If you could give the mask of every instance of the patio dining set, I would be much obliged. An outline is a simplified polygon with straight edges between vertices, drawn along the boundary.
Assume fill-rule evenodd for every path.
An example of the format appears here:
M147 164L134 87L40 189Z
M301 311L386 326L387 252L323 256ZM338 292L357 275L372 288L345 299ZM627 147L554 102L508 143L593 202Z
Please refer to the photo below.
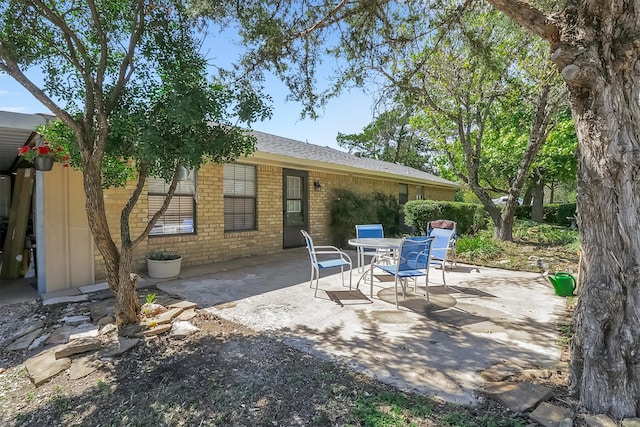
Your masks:
M407 289L411 279L414 292L418 292L418 279L424 277L424 285L427 304L429 300L429 271L432 266L441 268L442 274L442 284L446 287L445 270L448 262L451 269L456 261L456 222L447 219L428 222L424 235L399 238L385 237L382 224L364 224L355 226L356 237L348 241L349 245L355 247L357 256L357 270L360 275L354 287L358 290L361 283L370 283L370 296L373 297L374 285L374 270L378 269L394 278L395 307L399 310L399 289L402 293L402 299L406 298ZM353 265L350 255L335 246L315 246L311 237L306 231L302 230L310 256L311 264L310 288L315 285L315 297L317 293L321 270L341 268L342 285L346 287L344 277L347 268L349 273L349 290L352 291L352 275ZM367 264L366 258L371 258Z

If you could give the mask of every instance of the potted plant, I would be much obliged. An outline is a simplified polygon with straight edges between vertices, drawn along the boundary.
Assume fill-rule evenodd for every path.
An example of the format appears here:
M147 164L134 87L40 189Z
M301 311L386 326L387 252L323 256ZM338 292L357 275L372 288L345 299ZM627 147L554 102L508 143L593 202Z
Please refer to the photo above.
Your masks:
M18 155L33 164L33 165L36 170L47 171L51 170L54 162L62 163L64 167L69 167L69 155L65 147L45 140L41 145L25 145L19 148L18 149Z
M152 278L166 278L178 276L180 273L182 256L172 251L155 251L148 253L147 258L148 275Z

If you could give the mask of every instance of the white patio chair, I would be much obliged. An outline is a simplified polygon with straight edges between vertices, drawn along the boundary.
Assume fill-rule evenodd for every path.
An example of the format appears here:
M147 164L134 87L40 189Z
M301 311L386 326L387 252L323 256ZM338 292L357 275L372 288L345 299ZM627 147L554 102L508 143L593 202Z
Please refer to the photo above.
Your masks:
M344 281L344 267L349 266L349 289L351 292L352 284L352 262L350 256L334 246L314 246L312 239L306 231L301 230L306 242L310 257L312 270L311 269L310 287L313 287L314 277L316 282L314 297L316 297L317 293L320 275L320 270L340 267L341 271L342 285L345 286ZM338 257L336 258L321 260L318 259L318 255L333 255Z

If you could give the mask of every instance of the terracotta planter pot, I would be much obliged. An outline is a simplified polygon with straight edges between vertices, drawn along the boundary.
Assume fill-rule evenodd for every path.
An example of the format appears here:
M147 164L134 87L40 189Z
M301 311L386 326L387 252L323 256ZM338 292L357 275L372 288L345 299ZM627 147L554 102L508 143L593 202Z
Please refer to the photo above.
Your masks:
M54 158L52 157L40 156L39 157L35 157L32 162L34 167L36 170L45 171L50 171L52 168L54 162Z
M182 257L171 260L152 260L147 258L148 273L149 277L154 278L166 278L178 276L180 274Z

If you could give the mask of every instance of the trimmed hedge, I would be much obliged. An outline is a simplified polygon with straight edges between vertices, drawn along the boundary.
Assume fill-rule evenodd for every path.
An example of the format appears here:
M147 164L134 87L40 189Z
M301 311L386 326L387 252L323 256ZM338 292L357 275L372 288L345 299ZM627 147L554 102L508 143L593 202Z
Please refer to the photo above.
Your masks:
M405 223L413 228L415 234L423 234L429 221L441 219L447 219L457 222L457 234L474 234L478 231L487 228L488 224L488 218L482 205L470 203L444 201L416 200L407 202L404 207L405 217Z

